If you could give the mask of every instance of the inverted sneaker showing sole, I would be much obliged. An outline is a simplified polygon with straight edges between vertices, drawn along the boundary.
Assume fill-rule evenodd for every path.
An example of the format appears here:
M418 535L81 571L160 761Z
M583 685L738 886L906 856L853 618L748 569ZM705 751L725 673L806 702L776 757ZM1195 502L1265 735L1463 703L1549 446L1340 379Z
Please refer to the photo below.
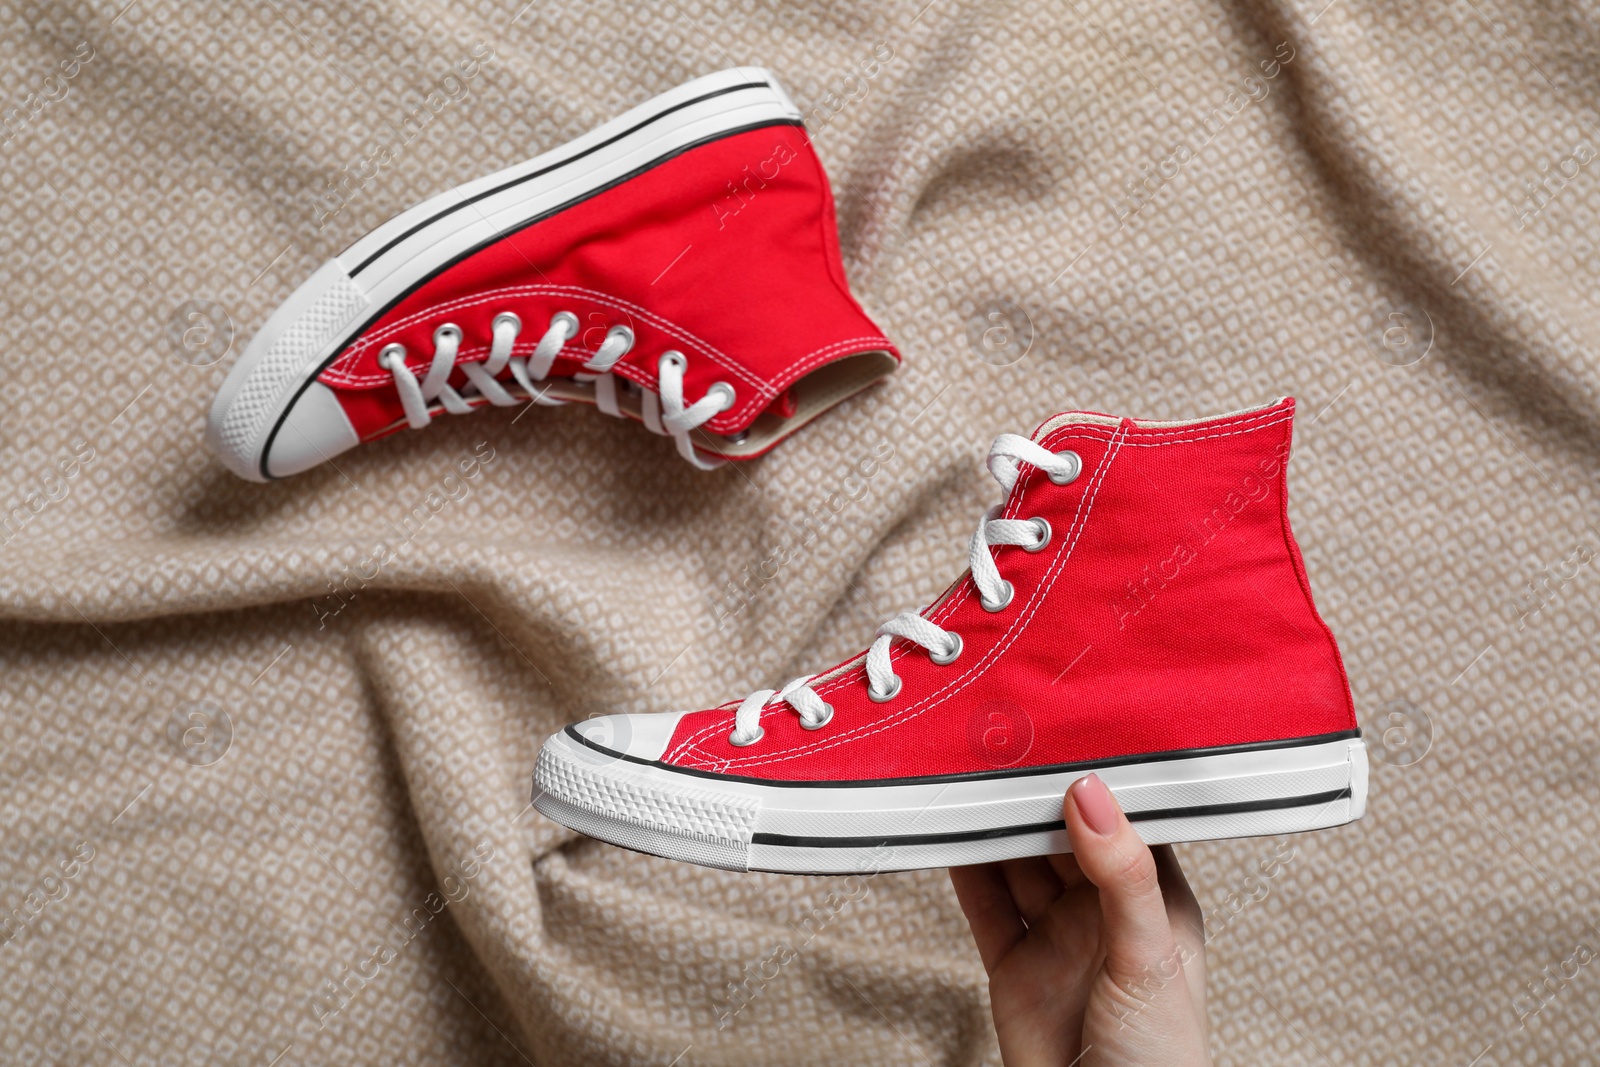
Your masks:
M1145 840L1156 843L1292 833L1340 825L1363 817L1368 765L1337 645L1315 609L1286 514L1292 399L1261 408L1191 423L1151 422L1073 411L1048 420L1030 439L1004 434L988 460L1008 499L982 519L969 548L970 569L930 609L886 622L870 650L829 670L707 711L604 716L571 725L545 742L535 770L534 804L543 814L593 837L652 854L728 869L805 873L853 873L957 865L1068 851L1060 804L1069 784L1093 770L1105 781Z
M226 379L211 408L207 439L227 467L260 482L306 469L363 442L489 404L586 402L676 439L680 453L699 466L758 455L827 408L892 372L899 357L851 296L842 269L828 184L792 102L768 71L740 67L689 82L551 152L438 195L383 224L312 275L267 319Z

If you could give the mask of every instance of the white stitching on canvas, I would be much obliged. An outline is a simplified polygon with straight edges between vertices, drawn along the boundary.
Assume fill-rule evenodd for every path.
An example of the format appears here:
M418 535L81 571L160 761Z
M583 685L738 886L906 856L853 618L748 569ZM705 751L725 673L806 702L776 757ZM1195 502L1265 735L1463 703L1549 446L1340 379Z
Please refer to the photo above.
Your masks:
M814 752L889 729L944 704L990 665L1013 643L1046 600L1087 523L1093 503L1112 459L1124 444L1145 448L1196 442L1264 430L1293 420L1293 407L1273 409L1240 417L1232 425L1233 429L1194 434L1199 427L1144 429L1133 426L1133 434L1170 437L1169 441L1129 441L1125 423L1112 428L1081 423L1065 425L1050 433L1040 444L1050 448L1075 439L1092 440L1110 445L1091 481L1090 490L1080 500L1081 521L1075 516L1072 534L1026 608L1001 642L960 676L903 711L855 729L781 753L726 761L698 747L701 741L727 725L720 717L677 745L664 760L695 754L731 769L752 767L795 759ZM1013 518L1032 479L1044 476L1033 469L1018 483L1006 505L1005 515ZM816 687L821 696L858 679L853 669ZM935 619L941 619L956 609L958 597L952 596ZM910 653L903 647L895 659ZM778 710L767 709L762 717Z
M1089 489L1079 501L1079 515L1075 517L1071 537L1056 555L1045 580L1029 599L1030 608L1014 621L1005 638L955 679L908 707L890 716L789 752L729 761L729 767L749 767L796 758L807 753L829 748L883 731L935 708L975 679L1015 641L1049 593L1071 554L1079 534L1087 523L1096 497L1117 450L1115 440L1091 478ZM818 694L823 695L848 681L855 681L853 673L818 686ZM696 734L691 742L697 742L714 726Z
M522 296L563 295L582 298L638 315L664 331L675 335L686 344L754 385L762 385L760 379L751 375L728 356L675 323L627 301L596 291L574 286L526 285L493 290L442 304L432 305L397 322L380 332L368 334L351 345L344 355L323 373L332 372L339 383L354 386L382 384L389 380L387 376L356 376L344 369L359 360L369 349L380 346L384 340L415 324L468 308Z
M390 375L356 374L350 370L367 352L408 327L472 307L524 296L575 296L634 314L731 372L755 390L737 410L764 409L783 387L758 377L690 331L672 321L622 299L582 287L533 285L504 288L428 307L390 325L382 331L363 336L319 376L330 384L354 388L380 386L393 380ZM791 383L815 366L829 361L838 352L871 344L890 345L888 339L878 334L835 341L804 355L784 367ZM616 371L650 388L656 378L629 365L621 365ZM489 347L480 349L486 355Z
M899 713L830 738L824 742L788 752L749 761L734 761L733 766L743 767L796 758L805 752L831 747L885 731L937 708L984 674L1024 632L1028 624L1046 600L1070 557L1080 534L1087 525L1095 500L1119 448L1118 442L1113 439L1086 493L1079 501L1082 518L1075 518L1070 538L1057 555L1045 578L1002 640L959 676Z

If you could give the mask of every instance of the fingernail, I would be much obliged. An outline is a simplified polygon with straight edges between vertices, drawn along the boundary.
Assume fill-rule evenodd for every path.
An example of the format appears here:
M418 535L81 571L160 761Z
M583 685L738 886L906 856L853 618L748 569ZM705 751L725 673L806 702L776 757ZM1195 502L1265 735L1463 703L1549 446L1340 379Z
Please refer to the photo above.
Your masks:
M1111 793L1102 780L1095 774L1091 773L1073 784L1072 789L1079 810L1089 828L1106 837L1112 836L1119 827L1119 810Z

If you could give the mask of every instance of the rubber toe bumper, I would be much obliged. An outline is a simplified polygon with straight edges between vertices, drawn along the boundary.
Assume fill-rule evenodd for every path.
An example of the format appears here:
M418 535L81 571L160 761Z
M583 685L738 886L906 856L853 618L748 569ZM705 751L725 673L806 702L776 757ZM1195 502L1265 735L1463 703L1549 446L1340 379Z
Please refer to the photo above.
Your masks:
M220 460L238 476L259 482L313 465L293 466L318 446L329 456L351 430L341 409L335 421L322 418L338 405L331 396L315 397L315 375L355 328L369 301L336 261L327 263L294 292L255 335L223 383L209 413L206 439ZM300 434L289 430L290 413ZM281 458L277 439L286 437Z
M320 382L313 381L293 404L269 446L265 464L270 477L278 478L302 472L356 446L359 438L334 393Z
M620 756L649 761L661 760L684 712L658 714L620 714L600 716L575 724L572 729L592 746Z

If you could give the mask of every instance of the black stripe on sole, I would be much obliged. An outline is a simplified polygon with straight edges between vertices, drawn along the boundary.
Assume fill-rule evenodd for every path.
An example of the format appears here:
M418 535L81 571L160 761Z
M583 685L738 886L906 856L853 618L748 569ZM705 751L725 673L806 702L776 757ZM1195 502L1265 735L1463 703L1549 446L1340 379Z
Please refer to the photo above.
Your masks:
M943 783L1026 777L1049 774L1094 770L1110 767L1258 751L1305 747L1360 738L1360 728L1312 736L1200 748L1168 750L1077 762L935 775L853 780L791 780L758 778L685 767L616 752L584 737L570 724L562 731L578 743L609 758L716 781L732 781L763 786L805 788L854 788Z
M397 245L445 216L505 190L555 171L623 139L675 112L713 98L754 88L772 88L767 81L737 84L707 93L668 108L607 139L569 157L480 193L441 210L390 241L347 273L351 279Z
M1058 831L1066 828L1063 820L970 831L894 836L812 837L757 832L752 837L751 844L803 848L871 848L883 846L906 846L990 840L1033 833ZM1351 790L1348 786L1343 789L1294 797L1128 812L1129 822L1236 814L1316 806L1351 797Z

